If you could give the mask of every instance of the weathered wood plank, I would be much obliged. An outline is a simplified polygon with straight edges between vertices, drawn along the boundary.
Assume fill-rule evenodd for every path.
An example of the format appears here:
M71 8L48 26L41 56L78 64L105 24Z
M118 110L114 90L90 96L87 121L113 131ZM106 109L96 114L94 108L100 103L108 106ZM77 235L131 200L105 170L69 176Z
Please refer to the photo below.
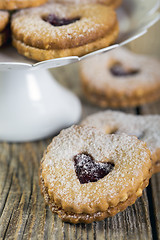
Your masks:
M156 57L160 59L160 55L159 38L159 32L160 22L157 22L153 27L149 29L147 34L140 38L135 41L131 42L129 45L132 50L136 52L141 53L148 54ZM150 188L152 195L153 206L154 212L155 220L154 224L156 228L156 235L153 237L160 239L160 173L159 173L152 175L151 182L151 188ZM155 103L147 104L142 107L142 113L145 114L160 114L160 100Z
M160 239L160 173L158 173L154 175L151 180L152 192L153 199L154 209L154 213L156 221L155 224L156 224L157 234L158 239Z
M160 238L160 173L156 173L158 174L154 174L151 179L151 195L153 203L153 208L155 219L156 235L159 240ZM145 105L142 109L143 113L146 114L160 114L160 101L155 102L157 103L148 104L150 105Z
M0 222L0 233L1 238L12 239L67 239L126 239L126 238L131 239L142 239L152 239L150 225L148 217L147 197L145 193L135 204L122 213L120 213L113 218L109 218L103 221L87 225L83 224L74 225L66 223L64 223L45 206L38 184L38 167L43 151L46 146L43 142L36 142L38 143L14 144L0 144L0 152L3 152L3 155L8 157L9 152L11 161L8 163L5 157L0 158L0 173L7 174L7 177L5 185L7 188L3 188L5 182L0 181L0 189L4 189L1 195L1 204L4 205L3 197L6 201L2 211ZM7 172L7 164L9 164L9 171ZM6 200L6 193L8 193L8 196Z

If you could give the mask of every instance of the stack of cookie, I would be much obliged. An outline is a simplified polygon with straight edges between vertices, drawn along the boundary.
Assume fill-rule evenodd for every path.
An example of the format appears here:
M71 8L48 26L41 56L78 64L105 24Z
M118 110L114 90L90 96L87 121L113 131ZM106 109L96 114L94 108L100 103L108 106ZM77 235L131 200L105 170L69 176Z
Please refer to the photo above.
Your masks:
M116 111L107 110L109 111L100 112L92 115L83 120L79 126L73 126L62 131L58 136L54 137L51 143L44 154L40 167L40 184L42 193L46 202L54 213L57 213L62 220L73 223L89 223L102 220L107 217L113 216L134 203L142 194L143 189L148 185L149 180L153 173L160 172L160 115L137 116Z
M118 23L115 11L111 8L104 6L95 4L91 5L86 4L84 5L66 5L58 3L49 3L42 7L31 9L23 10L13 15L11 24L13 39L13 45L17 48L19 53L27 57L40 61L55 58L70 56L74 55L79 56L83 55L97 49L105 47L114 42L117 37L119 31L118 28Z
M101 48L106 47L115 41L119 32L118 22L114 8L120 5L120 0L108 0L98 1L100 0L75 1L51 0L46 4L47 0L0 0L0 9L11 10L18 10L11 16L11 24L12 40L13 46L17 48L18 52L26 57L40 61L56 58L75 55L80 56ZM26 8L28 9L19 10L19 9ZM38 6L43 4L43 6Z
M132 52L124 48L119 48L105 54L96 56L92 58L82 62L80 70L81 80L84 93L87 99L93 103L101 107L110 107L114 108L125 107L133 107L141 105L146 103L153 102L160 99L160 61L147 56L132 53Z
M100 129L90 126L87 119L81 126L73 126L63 131L56 137L52 141L47 149L41 162L40 173L40 184L42 193L46 202L50 207L53 213L57 213L62 220L73 223L89 223L102 220L107 217L113 216L135 202L137 198L141 196L143 189L147 186L152 173L152 164L150 152L145 143L141 141L135 136L129 136L125 134L107 134Z

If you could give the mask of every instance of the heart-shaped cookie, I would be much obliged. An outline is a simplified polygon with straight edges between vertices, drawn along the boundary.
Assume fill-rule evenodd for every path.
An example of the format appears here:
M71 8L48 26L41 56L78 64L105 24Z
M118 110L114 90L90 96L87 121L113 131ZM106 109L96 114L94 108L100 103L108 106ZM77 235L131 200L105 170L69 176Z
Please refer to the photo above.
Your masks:
M74 223L84 222L89 223L97 220L101 220L107 217L112 216L123 210L129 205L133 204L138 197L142 195L142 190L147 186L151 173L151 167L150 152L146 147L145 143L139 140L134 136L112 134L105 134L95 128L86 126L73 126L62 131L59 135L55 137L45 153L41 163L40 172L40 180L41 190L47 203L53 212L57 213L62 220Z

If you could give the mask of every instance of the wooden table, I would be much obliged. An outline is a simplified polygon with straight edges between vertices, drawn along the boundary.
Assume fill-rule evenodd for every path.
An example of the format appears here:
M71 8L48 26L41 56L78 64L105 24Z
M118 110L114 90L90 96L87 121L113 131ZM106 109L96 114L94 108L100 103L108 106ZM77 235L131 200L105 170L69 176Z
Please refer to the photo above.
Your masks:
M53 239L57 240L66 239L79 239L88 240L99 239L97 240L109 239L113 240L128 239L130 240L135 239L160 239L160 173L153 176L148 187L144 192L142 197L137 200L135 204L128 208L123 212L118 214L114 217L108 218L103 221L87 225L83 224L73 225L68 223L64 223L58 218L56 214L52 214L48 207L45 204L40 192L38 181L38 172L39 164L43 153L52 138L35 142L19 143L20 144L0 142L0 232L0 239ZM99 108L89 104L84 98L81 89L78 73L78 64L67 66L52 71L57 80L62 84L69 88L79 96L82 102L83 108L83 114L82 118L92 113L97 112ZM157 34L159 30L160 24L156 24L149 32L149 33L140 39L133 42L130 46L134 51L143 52L158 56L160 56L159 39ZM151 114L160 113L160 101L156 103L145 105L137 110L142 114ZM136 113L137 109L123 109L123 111Z

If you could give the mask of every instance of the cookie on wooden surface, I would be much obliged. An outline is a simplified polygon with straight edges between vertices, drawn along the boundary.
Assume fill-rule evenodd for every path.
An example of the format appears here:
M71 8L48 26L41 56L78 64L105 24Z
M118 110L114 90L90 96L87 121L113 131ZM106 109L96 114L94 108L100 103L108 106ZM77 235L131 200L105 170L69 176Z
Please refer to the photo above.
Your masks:
M42 193L47 204L49 205L52 212L57 213L62 220L73 223L90 223L94 221L98 221L116 214L135 202L138 197L142 195L142 191L146 187L151 176L151 167L150 152L147 148L145 143L139 140L134 136L123 135L105 134L95 128L86 126L73 126L63 131L54 138L48 147L41 162L40 171L40 184Z

